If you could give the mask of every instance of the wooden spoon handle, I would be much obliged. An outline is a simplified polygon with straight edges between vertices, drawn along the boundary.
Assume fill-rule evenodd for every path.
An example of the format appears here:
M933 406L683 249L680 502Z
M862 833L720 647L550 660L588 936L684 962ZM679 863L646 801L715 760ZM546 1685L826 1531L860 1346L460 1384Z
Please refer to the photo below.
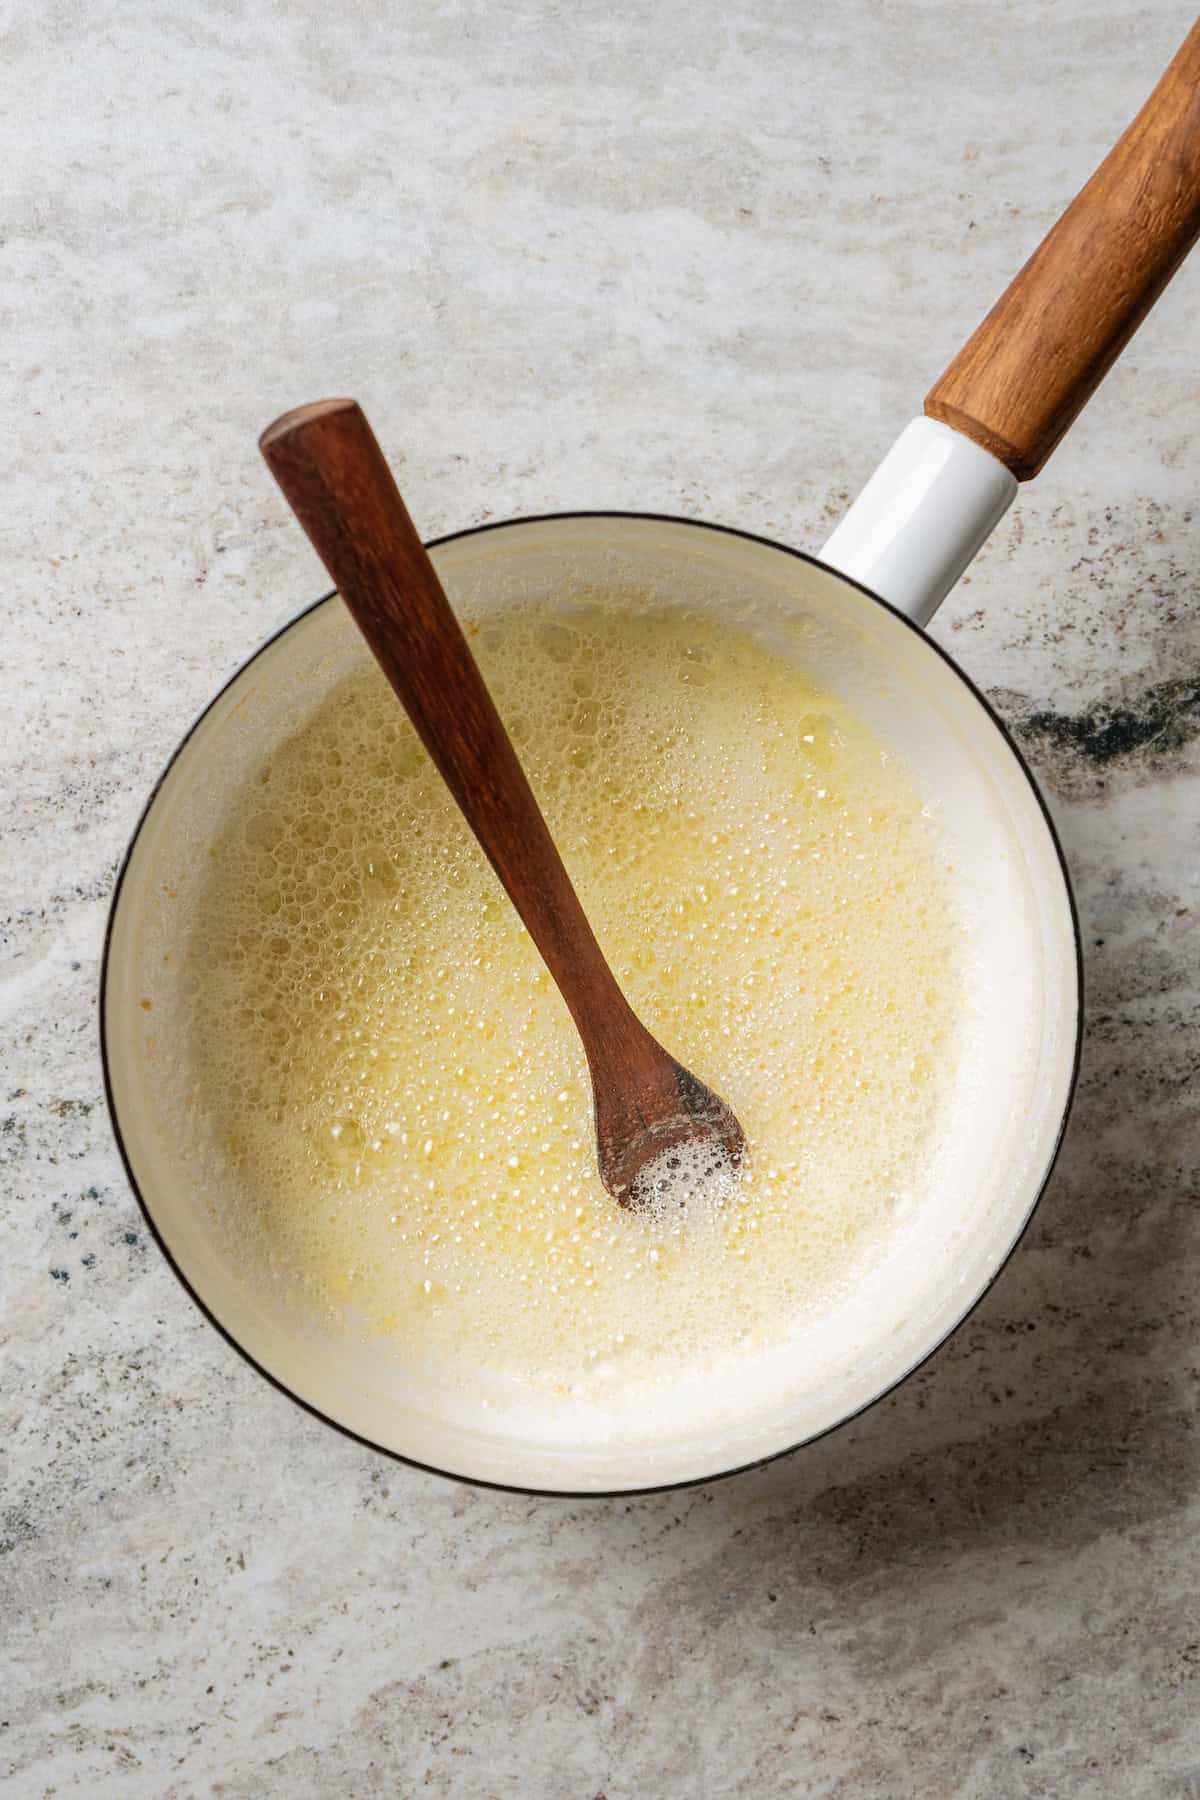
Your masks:
M600 951L518 758L370 426L356 401L334 398L289 411L259 438L263 455L519 913L570 1009L591 1057L597 1019L635 1021Z
M1020 481L1035 476L1200 235L1200 21L1192 30L1140 113L927 396L924 412L974 439L1006 465Z

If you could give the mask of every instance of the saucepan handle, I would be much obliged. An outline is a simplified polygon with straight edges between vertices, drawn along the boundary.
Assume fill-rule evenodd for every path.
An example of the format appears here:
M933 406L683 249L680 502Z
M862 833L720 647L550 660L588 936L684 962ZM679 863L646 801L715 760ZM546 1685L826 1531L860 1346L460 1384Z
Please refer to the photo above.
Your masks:
M870 587L921 623L925 623L1012 502L1018 483L1035 476L1200 236L1200 27L1198 20L1140 113L930 391L921 417L909 425L823 549L823 560Z

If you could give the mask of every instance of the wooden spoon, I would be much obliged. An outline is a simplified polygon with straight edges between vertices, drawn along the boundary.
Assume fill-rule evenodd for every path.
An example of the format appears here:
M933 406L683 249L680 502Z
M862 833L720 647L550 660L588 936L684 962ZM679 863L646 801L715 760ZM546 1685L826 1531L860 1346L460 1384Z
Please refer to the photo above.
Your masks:
M569 1009L582 1041L591 1076L600 1175L610 1193L624 1205L643 1199L637 1178L651 1161L683 1144L698 1144L715 1165L737 1163L744 1149L743 1133L728 1105L661 1047L632 1011L602 954L487 688L365 416L351 399L330 399L292 410L273 423L259 439L262 453L528 930Z

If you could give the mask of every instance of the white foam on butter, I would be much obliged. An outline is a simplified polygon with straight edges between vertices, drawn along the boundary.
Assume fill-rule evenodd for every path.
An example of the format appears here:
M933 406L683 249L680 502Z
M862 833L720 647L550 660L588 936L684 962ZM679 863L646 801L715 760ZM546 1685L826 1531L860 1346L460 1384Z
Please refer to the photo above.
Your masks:
M219 1196L221 1230L249 1280L289 1294L334 1331L366 1332L403 1363L494 1376L517 1392L565 1394L677 1379L679 1370L773 1341L830 1306L888 1241L900 1193L919 1209L957 1054L963 956L938 832L905 768L836 697L741 630L711 617L596 606L562 617L534 605L491 616L473 643L600 940L635 1009L675 1055L728 1101L746 1133L748 1154L732 1180L712 1183L696 1168L659 1171L650 1207L617 1207L597 1176L587 1073L577 1036L550 979L385 682L373 667L348 677L246 785L211 851L185 954L182 985L193 1009L177 1136L200 1189Z
M666 1148L643 1164L631 1186L630 1205L661 1223L684 1229L720 1212L733 1198L739 1170L720 1140L699 1138Z

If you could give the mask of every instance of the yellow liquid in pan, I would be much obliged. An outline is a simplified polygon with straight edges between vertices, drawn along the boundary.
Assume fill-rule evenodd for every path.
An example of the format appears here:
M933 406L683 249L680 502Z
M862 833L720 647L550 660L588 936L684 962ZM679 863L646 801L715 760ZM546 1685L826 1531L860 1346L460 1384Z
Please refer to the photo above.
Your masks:
M731 1194L662 1217L618 1209L596 1175L587 1073L577 1036L546 971L380 674L372 667L345 680L247 788L214 849L187 956L192 1006L190 1092L244 1198L226 1221L245 1267L295 1283L296 1298L355 1330L386 1337L404 1362L489 1370L552 1391L616 1372L648 1375L770 1339L834 1300L921 1186L956 1052L963 933L954 915L937 831L906 769L841 702L736 627L689 615L595 607L573 614L513 608L473 633L473 645L606 954L637 1011L671 1051L728 1099L744 1128L750 1152Z

